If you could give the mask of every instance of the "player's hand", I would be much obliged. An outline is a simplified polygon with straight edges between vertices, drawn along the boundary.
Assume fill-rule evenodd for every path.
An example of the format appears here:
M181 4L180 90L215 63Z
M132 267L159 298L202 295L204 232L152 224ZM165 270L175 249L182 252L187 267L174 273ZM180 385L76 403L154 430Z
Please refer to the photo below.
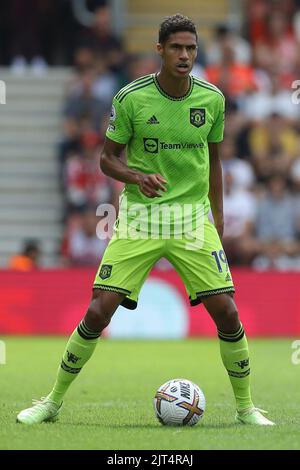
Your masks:
M160 190L164 192L167 190L165 186L167 182L160 174L143 174L139 175L138 183L141 193L150 198L159 197L161 197L161 194L157 191L161 191Z

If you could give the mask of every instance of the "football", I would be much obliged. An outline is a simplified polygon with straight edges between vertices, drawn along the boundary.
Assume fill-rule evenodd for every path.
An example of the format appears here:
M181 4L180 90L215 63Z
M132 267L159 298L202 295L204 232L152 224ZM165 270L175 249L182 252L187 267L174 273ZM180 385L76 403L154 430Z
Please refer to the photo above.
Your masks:
M160 386L157 391L154 398L154 405L155 413L159 421L164 425L178 426L183 425L194 426L203 416L206 402L205 401L205 397L199 386L186 379L173 379Z

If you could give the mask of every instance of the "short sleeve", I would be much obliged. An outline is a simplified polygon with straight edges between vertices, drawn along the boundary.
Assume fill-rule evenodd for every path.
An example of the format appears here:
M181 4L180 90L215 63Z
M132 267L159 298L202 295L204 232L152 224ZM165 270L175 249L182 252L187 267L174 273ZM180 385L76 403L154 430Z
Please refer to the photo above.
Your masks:
M218 94L217 93L218 99L214 106L216 107L215 114L215 119L207 138L208 142L215 143L220 142L223 140L224 128L225 106L225 100L223 96L222 97L219 93Z
M110 139L118 143L123 144L127 144L130 139L132 135L132 125L131 120L129 116L128 110L126 108L126 102L120 103L115 97L113 100L110 118L108 127L106 132L106 136Z

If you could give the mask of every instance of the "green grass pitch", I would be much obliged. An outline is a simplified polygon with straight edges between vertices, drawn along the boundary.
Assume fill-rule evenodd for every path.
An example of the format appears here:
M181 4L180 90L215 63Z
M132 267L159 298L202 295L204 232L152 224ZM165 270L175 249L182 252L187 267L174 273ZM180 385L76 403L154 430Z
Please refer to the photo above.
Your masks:
M252 362L252 384L253 396L256 406L269 410L269 417L277 423L276 427L260 428L234 424L234 402L229 381L221 363L217 340L198 339L177 341L125 341L101 340L94 355L70 388L65 400L64 408L59 421L28 427L14 422L17 412L30 405L32 399L44 395L50 390L67 338L56 337L14 338L3 338L6 344L7 365L0 365L0 449L149 449L153 450L168 449L184 450L205 449L300 449L300 365L293 365L291 361L291 340L250 340ZM164 427L155 419L152 401L156 388L169 379L179 377L190 379L199 385L205 393L207 405L203 420L194 427Z

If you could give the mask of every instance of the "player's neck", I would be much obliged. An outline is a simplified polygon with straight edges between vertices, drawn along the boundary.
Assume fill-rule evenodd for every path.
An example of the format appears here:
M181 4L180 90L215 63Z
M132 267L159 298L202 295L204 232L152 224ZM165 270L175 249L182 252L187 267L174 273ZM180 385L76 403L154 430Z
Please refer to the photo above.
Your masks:
M189 76L182 78L173 77L163 69L156 75L156 76L160 86L168 95L179 98L187 94L190 87L190 78Z

